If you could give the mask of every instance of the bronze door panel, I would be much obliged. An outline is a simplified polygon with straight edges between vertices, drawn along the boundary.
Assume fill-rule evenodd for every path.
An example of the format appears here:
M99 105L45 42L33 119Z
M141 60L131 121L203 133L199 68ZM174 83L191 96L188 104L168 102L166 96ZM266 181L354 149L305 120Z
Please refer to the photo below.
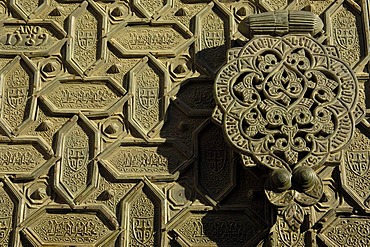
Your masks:
M370 161L369 84L370 38L368 0L206 0L7 0L2 0L0 7L0 246L24 247L37 246L280 246L370 246Z

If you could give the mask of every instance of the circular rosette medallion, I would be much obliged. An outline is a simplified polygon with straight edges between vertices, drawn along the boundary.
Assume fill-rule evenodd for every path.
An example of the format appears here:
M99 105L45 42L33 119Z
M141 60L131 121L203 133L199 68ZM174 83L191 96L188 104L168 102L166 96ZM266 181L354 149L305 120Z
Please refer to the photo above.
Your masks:
M283 37L260 36L253 39L243 47L236 58L228 62L218 73L215 83L215 95L218 111L221 115L223 129L229 143L241 153L251 155L263 165L273 168L284 168L290 170L296 166L309 166L315 168L323 164L328 155L335 153L342 149L353 136L355 123L353 113L358 97L358 83L354 74L347 64L343 63L335 54L332 47L322 45L310 36L304 35L288 35Z

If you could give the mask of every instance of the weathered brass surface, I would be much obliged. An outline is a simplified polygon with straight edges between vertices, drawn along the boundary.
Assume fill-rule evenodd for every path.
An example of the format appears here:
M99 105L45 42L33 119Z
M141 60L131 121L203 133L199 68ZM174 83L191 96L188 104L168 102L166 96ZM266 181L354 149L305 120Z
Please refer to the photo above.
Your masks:
M370 165L369 80L370 40L368 0L112 0L0 0L0 246L22 247L35 246L276 246L370 246Z

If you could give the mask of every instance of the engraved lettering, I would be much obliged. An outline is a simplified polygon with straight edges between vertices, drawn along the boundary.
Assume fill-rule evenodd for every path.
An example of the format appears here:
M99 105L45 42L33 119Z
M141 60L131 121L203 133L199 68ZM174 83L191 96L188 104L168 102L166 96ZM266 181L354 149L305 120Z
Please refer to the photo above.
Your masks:
M348 67L334 57L325 56L331 62L318 65L313 62L315 57L324 57L324 51L320 44L312 38L305 36L288 35L282 38L264 37L254 39L242 48L238 58L234 59L222 68L216 79L216 102L225 116L223 123L226 136L230 143L240 151L258 157L262 155L274 154L278 159L287 165L294 165L316 155L339 150L347 143L353 132L353 119L350 111L355 107L356 80ZM252 65L242 74L236 65L239 58L247 61Z
M92 236L97 235L96 228L96 224L92 221L87 221L77 220L73 221L71 220L67 221L63 221L54 219L52 220L48 220L47 222L43 222L40 224L45 224L49 226L46 230L46 234L50 236L76 237L79 236L83 237L86 236Z
M125 150L127 151L121 153L120 157L121 161L121 165L128 168L148 168L152 167L153 168L162 167L164 168L168 166L168 162L167 158L163 156L148 150L149 152L134 150L135 151Z
M40 46L44 44L49 38L49 34L45 33L40 26L20 26L17 30L12 33L8 33L6 36L6 40L4 44L6 45L15 46L19 45L28 46Z
M251 222L246 219L243 215L235 215L231 216L227 214L221 215L210 213L207 215L192 215L182 223L178 229L179 233L190 242L196 245L204 245L213 244L216 240L218 244L238 246L242 245L247 240L252 237L253 234L259 231L259 225L257 224L251 227Z
M138 46L144 45L161 44L165 44L171 46L175 45L175 37L174 33L168 32L163 32L163 30L154 30L144 29L139 32L131 33L128 34L129 38L128 41L128 47L132 49L134 49Z
M88 87L86 91L78 91L72 90L68 88L65 88L60 91L62 97L62 103L67 103L65 104L72 103L93 103L91 104L104 102L109 100L110 92L105 90L97 89L99 90L94 90L94 88L89 88Z
M16 166L20 167L25 166L31 165L30 166L34 165L36 161L35 160L32 153L30 151L26 151L20 150L19 151L15 150L12 151L8 150L9 151L1 152L0 155L0 166Z
M173 53L176 48L184 42L186 42L186 40L181 33L174 29L170 26L160 26L156 27L138 26L134 25L132 26L128 26L119 31L114 35L114 39L124 48L126 53L128 52L131 54L139 54L146 53L150 51L155 51L160 54L161 53Z

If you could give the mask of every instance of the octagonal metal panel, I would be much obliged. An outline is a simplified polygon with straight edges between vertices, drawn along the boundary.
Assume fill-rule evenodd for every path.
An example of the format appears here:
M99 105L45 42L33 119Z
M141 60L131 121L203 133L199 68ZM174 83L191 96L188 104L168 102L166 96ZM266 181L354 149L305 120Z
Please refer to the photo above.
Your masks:
M199 37L195 44L195 61L198 66L212 75L214 75L226 60L226 54L231 45L231 39L230 41L232 20L231 19L230 12L217 2L210 2L207 7L198 13L195 18L195 32Z
M210 121L207 121L203 124L202 124L196 133L197 138L196 145L196 152L198 164L197 165L197 175L198 183L204 187L206 195L209 195L213 200L219 201L226 196L235 185L235 168L233 158L233 153L231 149L229 149L223 139L222 130Z
M131 9L128 3L123 1L119 1L121 2L116 2L109 6L108 14L112 23L117 23L117 24L124 20L126 20L132 18L134 14L131 11Z
M358 34L362 28L360 24L359 12L350 5L345 2L344 1L343 5L332 5L326 13L326 21L328 21L327 30L330 34L330 44L336 45L342 58L344 58L350 65L354 67L360 60L364 55L364 51L360 48L364 41L362 36Z
M164 209L164 195L148 181L144 180L145 181L138 184L123 198L122 205L122 218L123 226L125 230L121 239L120 246L128 247L129 246L165 246L164 236L162 229Z
M344 153L342 161L340 166L341 176L341 180L343 188L360 207L367 212L370 212L370 180L369 176L370 172L369 156L369 152L368 148L370 144L370 140L363 132L362 134L358 129L355 133L355 137L348 148Z

